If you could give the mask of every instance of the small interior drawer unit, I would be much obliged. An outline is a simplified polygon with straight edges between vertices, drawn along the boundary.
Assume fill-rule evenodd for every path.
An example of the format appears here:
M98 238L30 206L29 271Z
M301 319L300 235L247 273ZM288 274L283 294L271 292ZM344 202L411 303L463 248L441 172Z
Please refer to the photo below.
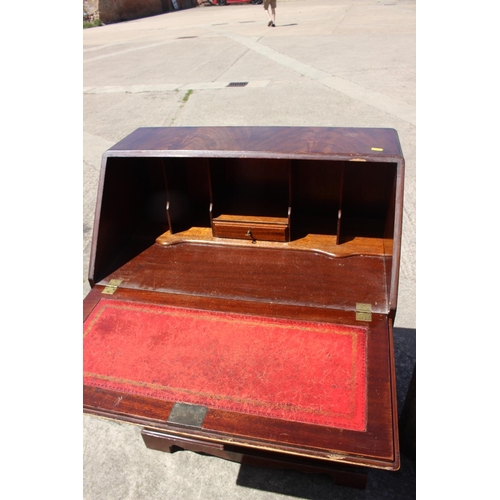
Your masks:
M245 217L236 215L222 215L212 220L213 235L216 237L237 238L255 241L273 241L284 242L289 241L289 233L290 235L288 220L286 219L274 217L253 217L249 216Z
M397 133L394 129L307 127L162 127L137 129L103 154L93 234L89 276L91 290L84 300L84 412L141 426L145 446L169 452L183 448L245 463L329 473L337 483L365 487L369 468L398 470L400 462L396 399L393 326L397 305L403 210L404 161Z

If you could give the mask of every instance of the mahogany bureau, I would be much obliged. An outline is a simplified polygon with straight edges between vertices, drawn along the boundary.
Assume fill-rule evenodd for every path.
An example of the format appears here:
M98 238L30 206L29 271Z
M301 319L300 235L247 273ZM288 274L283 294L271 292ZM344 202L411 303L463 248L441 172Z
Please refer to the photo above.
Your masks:
M364 488L369 468L397 470L400 463L397 420L393 327L397 304L402 225L404 160L395 129L299 127L183 127L138 129L104 153L96 209L89 276L92 289L84 301L84 412L141 426L146 447L169 452L184 449L242 462L330 474L336 482Z

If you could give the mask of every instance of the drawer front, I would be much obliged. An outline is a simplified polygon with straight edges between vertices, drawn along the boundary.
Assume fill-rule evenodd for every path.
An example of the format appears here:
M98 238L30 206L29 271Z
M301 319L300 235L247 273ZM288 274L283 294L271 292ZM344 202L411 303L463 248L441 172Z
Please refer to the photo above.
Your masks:
M268 241L285 242L289 241L289 229L287 225L273 224L243 223L217 221L213 221L213 235L216 237L241 239L245 239L251 241Z

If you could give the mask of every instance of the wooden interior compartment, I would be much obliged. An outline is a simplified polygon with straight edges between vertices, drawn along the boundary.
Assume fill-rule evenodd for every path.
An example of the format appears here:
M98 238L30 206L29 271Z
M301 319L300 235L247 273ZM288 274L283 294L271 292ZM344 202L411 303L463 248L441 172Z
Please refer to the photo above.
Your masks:
M292 164L292 206L293 210L292 227L292 240L316 240L319 247L331 248L337 244L338 220L342 187L343 161L295 160Z
M178 241L212 241L216 239L237 239L266 245L266 242L286 242L291 248L317 250L340 256L361 254L378 255L391 255L394 232L394 204L396 180L396 164L380 162L365 162L244 158L163 158L167 195L167 211L171 229L157 239L162 246Z
M109 157L107 161L99 223L101 227L96 253L94 274L98 281L156 242L163 246L175 242L219 242L228 238L228 244L250 243L258 241L261 246L281 247L284 243L289 249L322 251L334 255L370 255L391 256L393 252L396 169L395 163L231 158L131 157Z
M93 239L96 243L90 265L89 279L92 286L155 243L157 237L169 229L166 207L167 197L163 164L161 158L111 157L106 160L106 164L101 173L100 186L101 193L98 200Z
M170 157L162 159L162 165L165 178L165 184L167 192L167 212L171 233L175 234L196 227L206 228L210 227L209 209L210 205L209 165L207 159L199 158L186 158Z
M384 247L384 253L392 254L392 250L386 242L391 242L394 237L394 207L397 165L393 163L376 162L348 162L344 169L342 188L341 219L339 226L339 245L361 238L368 238L376 240L386 240Z
M112 280L121 280L121 286L132 289L253 300L263 303L270 301L313 307L353 309L358 301L373 303L374 311L388 312L390 253L370 251L368 256L357 247L351 247L342 259L332 256L341 245L336 245L337 210L341 202L343 162L294 161L292 165L278 161L264 163L265 168L252 170L254 162L236 162L241 168L232 173L230 161L196 158L109 157L107 161L104 177L102 203L96 227L98 234L94 267L90 275L94 283L107 284ZM287 209L289 192L297 219L292 216L292 239L289 243L269 242L265 245L243 241L243 247L230 238L223 244L211 235L209 203L223 208L229 221L243 214L242 219L250 223L256 220L263 224ZM168 227L168 218L174 231L169 231L171 245L155 244ZM245 190L241 181L257 173L253 188ZM255 183L261 175L267 176L268 185L260 191ZM264 193L264 198L252 197L254 192ZM279 175L267 174L276 166ZM358 208L353 200L347 207ZM355 169L356 174L363 175L363 169ZM309 174L315 181L307 181Z
M289 241L290 191L290 179L289 162L272 159L246 158L210 159L210 176L212 197L211 216L213 233L214 237L244 238L252 240Z

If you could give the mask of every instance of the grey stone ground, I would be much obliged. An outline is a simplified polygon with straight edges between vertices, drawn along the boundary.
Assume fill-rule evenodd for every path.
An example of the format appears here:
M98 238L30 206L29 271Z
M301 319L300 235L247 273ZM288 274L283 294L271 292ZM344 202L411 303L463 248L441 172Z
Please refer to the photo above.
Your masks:
M276 28L268 28L262 5L249 4L220 7L201 7L113 25L84 30L83 149L84 154L83 261L83 296L88 292L87 273L101 153L126 135L141 126L254 125L388 127L398 130L406 163L403 241L399 298L395 334L398 393L398 405L402 408L416 357L415 280L416 130L415 93L415 0L278 0ZM192 498L268 499L289 498L324 499L415 499L416 461L404 456L400 472L371 471L366 492L335 486L329 477L248 467L186 452L169 455L144 448L139 428L84 415L84 495L85 500ZM249 82L246 87L227 88L229 82Z

